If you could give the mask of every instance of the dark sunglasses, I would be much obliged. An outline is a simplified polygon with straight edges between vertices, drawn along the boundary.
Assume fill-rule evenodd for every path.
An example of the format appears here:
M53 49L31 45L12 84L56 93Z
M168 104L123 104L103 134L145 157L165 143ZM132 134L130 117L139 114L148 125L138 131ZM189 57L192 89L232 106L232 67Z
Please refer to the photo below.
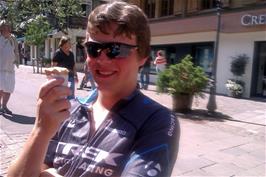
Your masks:
M109 59L122 58L126 58L130 54L130 50L133 48L138 47L135 45L131 45L122 43L114 42L102 43L89 41L85 43L85 46L87 50L88 55L93 58L95 58L99 57L102 51L105 50L105 53L108 58L109 56Z

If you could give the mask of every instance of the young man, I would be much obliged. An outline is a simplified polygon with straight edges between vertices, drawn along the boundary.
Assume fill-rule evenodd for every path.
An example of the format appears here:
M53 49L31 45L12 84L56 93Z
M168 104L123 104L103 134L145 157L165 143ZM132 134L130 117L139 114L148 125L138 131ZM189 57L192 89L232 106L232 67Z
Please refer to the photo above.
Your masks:
M167 109L144 95L136 88L138 69L146 60L149 55L150 33L147 19L143 12L136 6L119 1L115 1L96 8L89 16L86 40L86 45L88 56L88 63L98 87L98 95L95 100L85 105L74 106L74 101L69 114L70 103L64 98L69 93L69 89L60 85L63 80L51 80L44 84L40 91L38 102L36 122L33 130L20 156L9 169L8 176L39 176L92 177L103 177L108 176L117 177L121 176L128 177L150 176L157 177L170 177L177 155L179 139L179 124L175 116Z

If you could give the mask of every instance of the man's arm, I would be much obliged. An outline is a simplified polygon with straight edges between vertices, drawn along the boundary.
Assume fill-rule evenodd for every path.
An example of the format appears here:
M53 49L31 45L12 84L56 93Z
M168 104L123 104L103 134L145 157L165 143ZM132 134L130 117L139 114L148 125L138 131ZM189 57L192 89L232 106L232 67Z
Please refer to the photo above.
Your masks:
M60 125L70 114L68 110L70 107L70 103L66 98L71 92L69 88L62 86L63 79L52 79L44 84L41 88L37 102L37 111L35 123L34 127L32 131L19 156L8 169L8 177L39 177L42 170L42 166L44 159L48 146L50 140L54 135L58 129Z
M15 46L15 51L14 49L15 57L15 64L17 68L19 68L19 64L20 60L19 62L20 58L19 55L18 42L17 42L15 37L12 35L11 37Z

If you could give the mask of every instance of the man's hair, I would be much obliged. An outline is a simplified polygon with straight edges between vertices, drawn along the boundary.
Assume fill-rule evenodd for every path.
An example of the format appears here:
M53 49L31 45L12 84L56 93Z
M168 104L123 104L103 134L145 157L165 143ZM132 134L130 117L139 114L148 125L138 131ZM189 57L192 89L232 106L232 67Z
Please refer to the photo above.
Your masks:
M59 42L59 47L61 47L65 44L70 41L70 38L65 36L62 36Z
M112 1L101 5L95 8L91 13L88 18L88 23L87 30L89 34L99 31L105 34L111 34L107 31L110 29L110 24L114 23L118 25L118 27L114 33L114 36L121 35L126 35L126 37L131 38L134 34L136 37L136 41L138 48L138 52L140 57L148 57L150 53L150 29L147 18L143 11L139 7L135 5L120 1Z

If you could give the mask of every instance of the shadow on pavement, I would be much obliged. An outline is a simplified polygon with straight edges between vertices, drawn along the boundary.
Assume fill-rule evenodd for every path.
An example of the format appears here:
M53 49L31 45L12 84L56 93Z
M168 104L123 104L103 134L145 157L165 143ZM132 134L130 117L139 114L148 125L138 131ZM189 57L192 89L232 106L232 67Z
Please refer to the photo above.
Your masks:
M3 115L4 118L5 116L5 118L10 120L11 121L22 124L34 124L35 120L35 117L30 117L22 115L14 114L12 115Z
M193 120L198 121L205 121L203 120L213 121L222 122L226 120L230 120L233 118L220 112L216 112L211 114L206 110L202 109L194 109L191 111L186 113L182 113L176 112L176 115L181 118Z

